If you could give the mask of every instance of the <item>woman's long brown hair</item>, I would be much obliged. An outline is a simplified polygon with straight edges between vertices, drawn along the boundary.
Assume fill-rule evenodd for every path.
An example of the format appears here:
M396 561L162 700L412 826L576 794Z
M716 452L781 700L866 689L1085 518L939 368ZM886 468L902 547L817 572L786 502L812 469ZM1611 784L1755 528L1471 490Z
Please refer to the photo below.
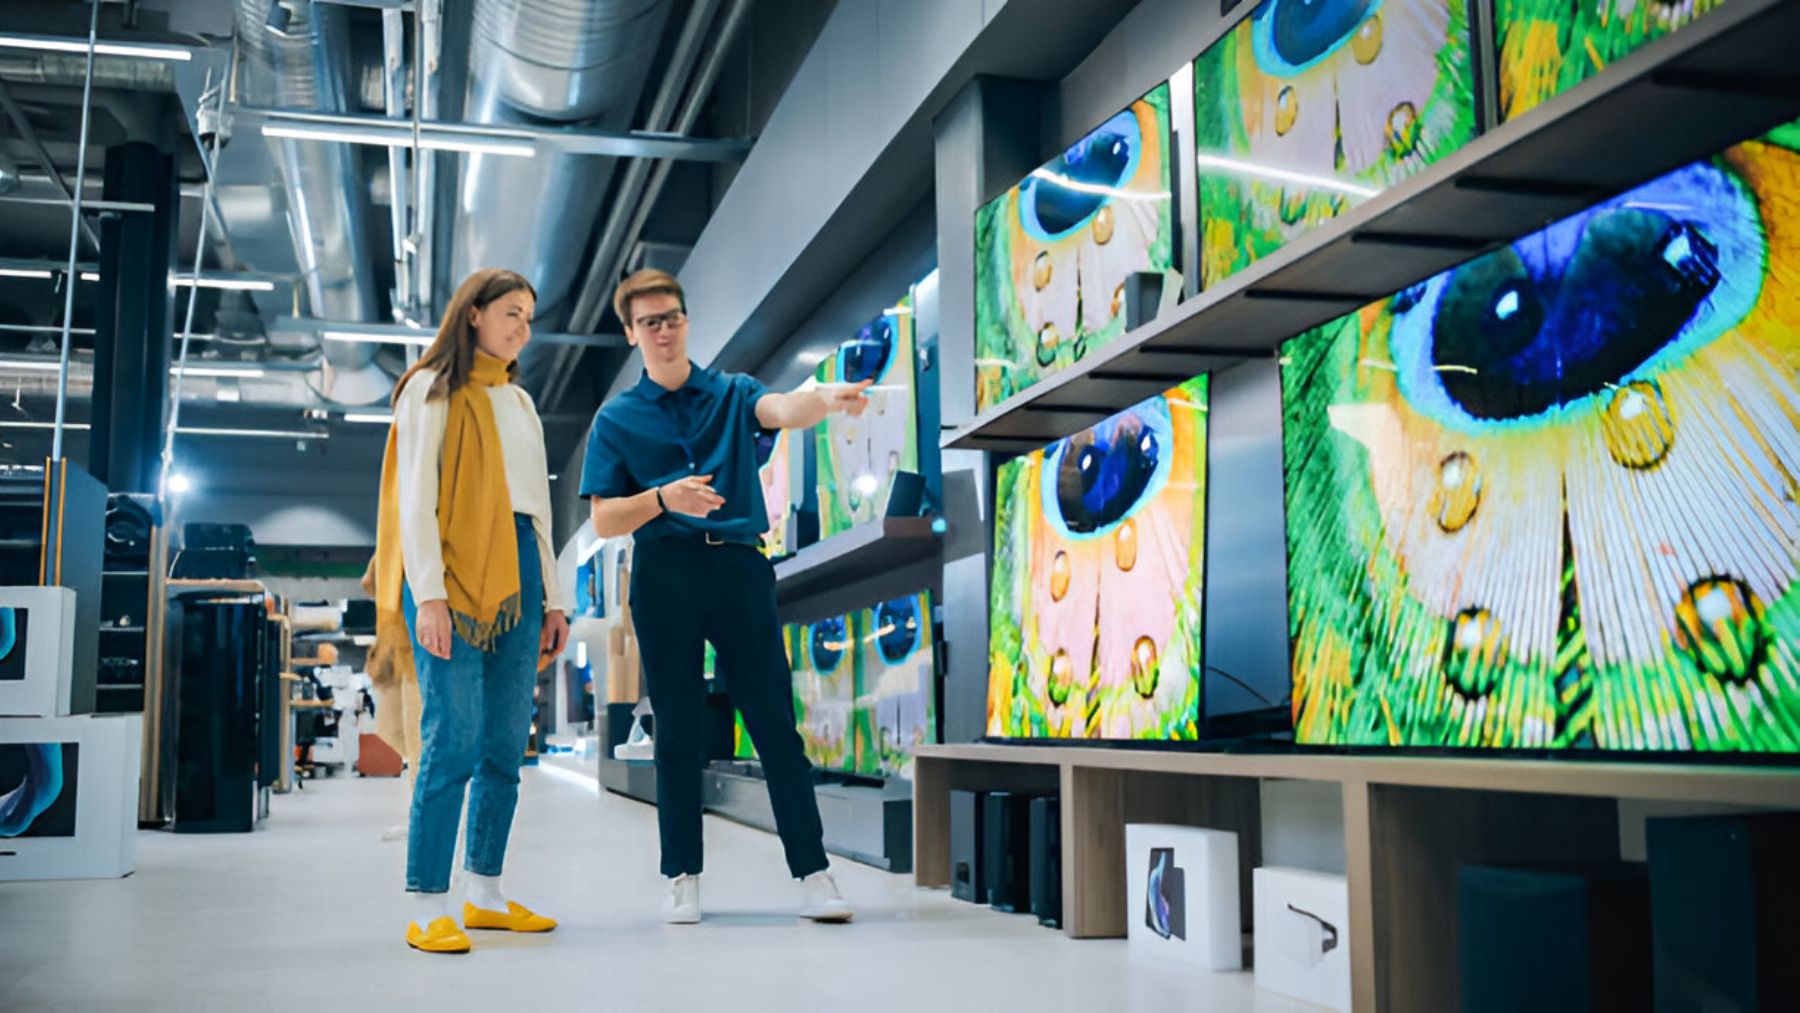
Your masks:
M438 375L427 397L433 399L446 396L466 384L475 361L476 335L469 318L472 309L484 310L495 301L511 293L522 290L528 292L535 302L537 294L532 285L521 275L507 269L490 268L477 271L468 277L455 292L433 342L395 386L392 401L397 404L402 390L417 371L428 368ZM509 373L516 375L517 365L516 361L509 365Z

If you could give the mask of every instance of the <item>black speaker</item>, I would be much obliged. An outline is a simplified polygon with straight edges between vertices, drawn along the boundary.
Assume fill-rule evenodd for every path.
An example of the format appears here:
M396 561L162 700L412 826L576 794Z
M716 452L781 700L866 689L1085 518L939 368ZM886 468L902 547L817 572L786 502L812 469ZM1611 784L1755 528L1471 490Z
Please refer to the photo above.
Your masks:
M1037 797L1030 801L1030 910L1044 926L1058 927L1062 925L1060 810L1060 800L1055 797Z
M1511 1013L1522 1009L1538 1013L1587 1013L1595 1011L1630 1013L1651 1008L1649 901L1648 869L1640 864L1612 864L1592 867L1540 868L1460 867L1458 896L1462 1010L1466 1013Z
M985 861L984 866L988 903L995 909L1008 912L1029 911L1031 879L1030 844L1030 797L1008 792L990 792L983 803Z
M1800 898L1800 812L1650 819L1647 826L1654 952L1655 1010L1749 1011L1791 1008L1800 1000L1800 923L1794 909Z
M984 792L952 790L950 794L950 835L951 891L955 898L974 903L984 903L988 897L983 870L984 848L983 822Z

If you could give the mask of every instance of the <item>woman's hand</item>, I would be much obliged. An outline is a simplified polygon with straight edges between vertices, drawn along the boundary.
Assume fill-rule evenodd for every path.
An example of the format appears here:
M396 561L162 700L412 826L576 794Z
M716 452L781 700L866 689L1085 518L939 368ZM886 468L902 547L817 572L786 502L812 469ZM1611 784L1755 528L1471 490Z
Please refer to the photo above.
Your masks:
M450 659L454 634L449 609L445 600L440 599L422 603L418 606L416 635L419 642L431 655L446 660Z
M705 517L722 506L726 500L710 485L712 475L689 476L670 483L661 487L661 498L668 512L697 517Z
M546 612L540 639L540 657L553 658L561 654L568 642L570 634L569 626L564 611L553 609Z

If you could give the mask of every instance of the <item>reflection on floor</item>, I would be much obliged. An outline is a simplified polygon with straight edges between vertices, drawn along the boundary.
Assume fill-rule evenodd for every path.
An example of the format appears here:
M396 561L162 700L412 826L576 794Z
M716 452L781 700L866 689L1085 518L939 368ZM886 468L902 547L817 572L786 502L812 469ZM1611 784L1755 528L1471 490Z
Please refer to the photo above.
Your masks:
M474 954L433 958L405 948L404 844L379 841L381 830L399 821L405 803L401 781L334 778L277 799L266 828L252 835L185 836L143 833L137 875L117 882L0 884L0 1010L346 1011L367 1009L524 1011L556 1003L572 1009L950 1013L961 1010L1200 1011L1313 1009L1251 988L1248 975L1201 975L1130 960L1122 941L1071 941L1025 917L999 914L912 887L910 880L838 860L837 878L860 912L849 927L815 926L792 916L797 897L773 836L708 818L709 871L703 883L707 923L685 928L660 925L654 809L593 790L589 777L528 769L505 880L513 896L562 920L562 929L544 938L477 934Z

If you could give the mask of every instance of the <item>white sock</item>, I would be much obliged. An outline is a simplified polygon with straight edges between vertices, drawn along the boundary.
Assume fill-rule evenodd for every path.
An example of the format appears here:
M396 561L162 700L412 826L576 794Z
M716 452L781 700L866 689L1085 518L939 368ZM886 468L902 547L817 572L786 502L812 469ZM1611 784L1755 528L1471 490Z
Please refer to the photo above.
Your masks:
M417 923L422 930L428 929L432 921L444 917L450 917L451 913L448 893L414 892L408 895L412 898L413 912L412 920Z
M476 907L489 911L505 912L509 909L501 888L501 880L499 876L486 876L472 873L467 873L466 901Z

